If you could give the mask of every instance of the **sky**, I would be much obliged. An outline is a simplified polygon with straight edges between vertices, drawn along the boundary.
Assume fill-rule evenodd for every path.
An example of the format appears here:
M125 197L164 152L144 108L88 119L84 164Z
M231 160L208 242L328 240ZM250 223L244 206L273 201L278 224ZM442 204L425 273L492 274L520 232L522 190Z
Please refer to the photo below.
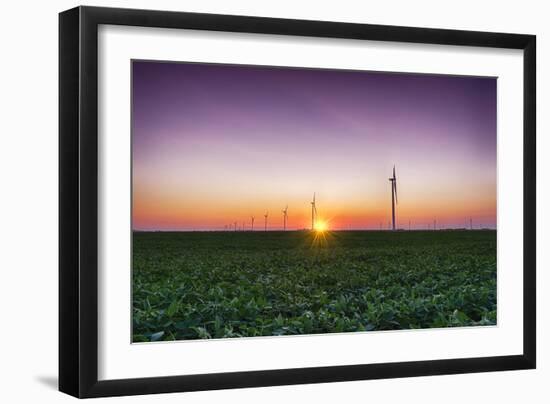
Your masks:
M143 61L132 61L132 225L134 230L222 230L230 224L250 230L251 217L255 215L255 230L263 229L266 211L270 230L282 229L284 208L288 205L288 229L310 228L311 224L311 199L315 192L319 220L327 223L330 229L386 229L391 218L391 184L389 179L395 164L397 177L397 227L426 230L436 220L437 228L469 227L470 217L474 227L496 228L496 78L254 66Z

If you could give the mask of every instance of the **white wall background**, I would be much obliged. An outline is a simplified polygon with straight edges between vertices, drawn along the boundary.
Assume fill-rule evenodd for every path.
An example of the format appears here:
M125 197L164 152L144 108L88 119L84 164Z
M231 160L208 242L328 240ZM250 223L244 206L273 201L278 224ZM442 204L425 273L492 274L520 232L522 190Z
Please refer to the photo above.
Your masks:
M8 403L61 403L71 401L70 397L57 392L57 65L57 13L80 3L62 0L54 3L34 1L4 3L2 7L0 81L0 378L0 401ZM544 161L550 142L545 135L550 129L550 118L544 113L550 109L550 56L550 27L545 2L528 0L509 2L463 0L459 2L423 1L356 2L344 0L328 2L298 0L265 2L250 0L133 1L90 1L87 5L142 8L267 16L442 28L528 33L538 35L538 251L538 370L326 384L118 398L108 401L134 403L173 403L185 400L189 403L228 402L255 403L360 401L383 402L459 403L470 402L514 402L545 403L550 401L550 351L547 344L550 339L550 277L546 271L550 261L550 216L541 207L550 205L550 183L544 176L550 172L550 158Z

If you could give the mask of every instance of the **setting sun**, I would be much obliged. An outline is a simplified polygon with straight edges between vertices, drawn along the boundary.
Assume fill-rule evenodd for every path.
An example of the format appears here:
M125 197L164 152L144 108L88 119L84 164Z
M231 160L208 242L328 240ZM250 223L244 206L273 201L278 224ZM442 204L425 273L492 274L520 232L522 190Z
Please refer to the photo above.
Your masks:
M317 221L315 224L315 231L319 232L323 232L328 230L328 225L326 222L322 221Z

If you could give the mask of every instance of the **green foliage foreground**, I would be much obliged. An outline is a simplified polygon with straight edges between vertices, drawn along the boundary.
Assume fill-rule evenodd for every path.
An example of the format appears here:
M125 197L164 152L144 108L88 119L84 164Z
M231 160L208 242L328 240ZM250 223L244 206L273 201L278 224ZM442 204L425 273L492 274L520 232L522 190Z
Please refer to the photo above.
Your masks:
M317 239L310 231L297 232L241 232L133 233L133 338L135 342L166 340L306 334L378 330L489 325L496 324L496 231L378 232L333 232Z

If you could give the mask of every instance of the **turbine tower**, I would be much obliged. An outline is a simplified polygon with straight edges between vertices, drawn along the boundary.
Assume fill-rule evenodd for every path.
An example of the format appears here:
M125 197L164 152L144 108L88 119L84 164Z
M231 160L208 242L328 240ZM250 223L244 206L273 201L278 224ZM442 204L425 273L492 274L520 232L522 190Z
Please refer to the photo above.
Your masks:
M253 216L251 216L251 231L254 231L254 223L255 217Z
M311 230L315 230L315 226L317 214L316 208L315 193L314 193L312 202L311 203L312 208L311 215L312 219Z
M396 231L395 212L395 206L397 203L397 185L395 170L395 166L394 164L393 171L393 176L388 180L391 182L392 192L392 230Z
M266 213L264 215L264 231L267 231L267 223L268 213L266 210Z
M287 210L288 212L288 205L286 205L285 209L282 211L283 215L283 230L286 231L286 227L288 218Z

